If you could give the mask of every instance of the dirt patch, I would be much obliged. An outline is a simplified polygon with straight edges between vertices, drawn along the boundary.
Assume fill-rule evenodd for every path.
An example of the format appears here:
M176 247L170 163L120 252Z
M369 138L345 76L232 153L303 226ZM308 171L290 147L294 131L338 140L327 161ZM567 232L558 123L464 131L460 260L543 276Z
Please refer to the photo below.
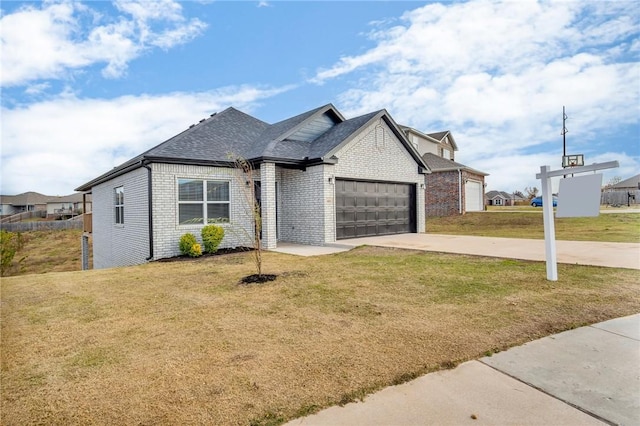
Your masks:
M267 282L274 281L278 276L274 274L253 274L242 278L240 282L242 284L263 284Z

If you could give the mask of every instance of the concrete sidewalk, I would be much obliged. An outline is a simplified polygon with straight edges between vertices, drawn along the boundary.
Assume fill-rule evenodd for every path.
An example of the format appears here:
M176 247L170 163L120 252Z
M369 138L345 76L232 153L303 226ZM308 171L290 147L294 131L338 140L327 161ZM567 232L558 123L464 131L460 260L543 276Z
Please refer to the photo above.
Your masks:
M362 245L368 245L451 253L476 255L539 261L545 261L544 240L466 236L430 234L418 234L414 233L340 240L336 245L321 247L308 246L279 242L278 247L275 251L306 256L334 253L347 250ZM578 241L556 241L557 261L561 263L640 269L640 243L635 243L588 242Z
M328 408L314 415L290 421L287 425L462 425L466 424L481 425L495 424L534 425L546 424L563 425L586 425L607 424L640 425L640 314L639 314L569 331L534 341L498 354L462 364L455 369L428 374L405 384L390 387L367 397L361 402Z

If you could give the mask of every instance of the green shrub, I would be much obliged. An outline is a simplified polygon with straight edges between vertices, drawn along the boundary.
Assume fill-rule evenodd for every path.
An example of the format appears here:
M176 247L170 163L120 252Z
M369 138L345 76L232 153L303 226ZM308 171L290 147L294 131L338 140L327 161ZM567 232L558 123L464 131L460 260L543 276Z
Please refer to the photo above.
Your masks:
M191 252L193 247L197 242L195 235L194 235L190 233L187 233L181 236L180 240L179 247L181 254L186 255L190 255Z
M221 226L211 225L207 225L202 228L201 234L203 242L204 247L204 251L208 253L215 253L224 237L224 230Z
M198 257L202 255L202 249L200 244L198 243L194 243L196 244L193 244L188 254L191 257Z
M4 275L11 267L15 254L23 247L23 239L21 234L7 231L5 230L0 230L0 248L1 254L0 275Z

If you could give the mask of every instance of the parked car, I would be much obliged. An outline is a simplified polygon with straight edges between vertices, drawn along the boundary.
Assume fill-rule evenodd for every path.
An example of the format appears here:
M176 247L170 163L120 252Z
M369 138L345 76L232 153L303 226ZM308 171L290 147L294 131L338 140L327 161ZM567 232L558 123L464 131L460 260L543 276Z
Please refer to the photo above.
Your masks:
M531 206L536 207L542 207L543 204L542 197L536 197L531 200ZM557 198L555 197L553 197L553 207L557 207Z

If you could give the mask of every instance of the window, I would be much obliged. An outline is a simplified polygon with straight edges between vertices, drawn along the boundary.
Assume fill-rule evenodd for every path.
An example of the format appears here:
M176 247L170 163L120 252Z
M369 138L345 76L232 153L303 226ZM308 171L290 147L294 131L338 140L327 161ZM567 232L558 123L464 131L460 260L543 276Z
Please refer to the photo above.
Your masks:
M442 157L447 159L451 159L451 153L449 149L443 148L442 151Z
M229 182L225 181L216 181L189 179L178 179L178 220L181 225L192 224L217 223L224 223L229 222Z
M121 185L120 187L115 188L114 193L115 220L115 224L124 224L124 189Z

